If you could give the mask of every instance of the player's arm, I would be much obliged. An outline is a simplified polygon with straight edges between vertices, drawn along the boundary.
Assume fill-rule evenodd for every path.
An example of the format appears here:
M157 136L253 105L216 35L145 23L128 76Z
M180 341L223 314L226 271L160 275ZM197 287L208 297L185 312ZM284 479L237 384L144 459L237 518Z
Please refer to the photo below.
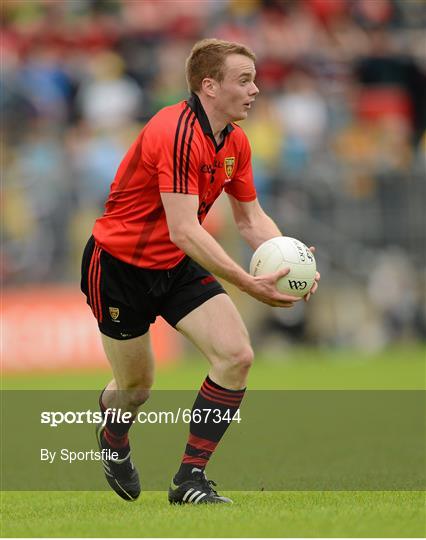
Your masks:
M228 193L235 222L241 235L248 244L255 250L262 243L269 239L282 235L276 224L263 210L257 199L250 201L240 201ZM317 271L314 283L309 293L305 296L305 300L309 300L311 294L315 293L318 287L320 275ZM313 246L309 248L313 253L315 249Z
M262 243L269 239L283 235L275 223L264 211L259 203L257 198L252 201L240 201L229 194L228 196L230 201L234 219L240 234L249 245L255 250Z
M223 249L209 233L199 224L197 215L199 202L197 195L162 192L161 196L166 215L171 241L183 251L207 270L233 284L258 300L273 306L286 307L291 307L299 298L279 293L276 287L276 281L281 277L287 274L289 270L285 269L269 275L253 277L238 265Z

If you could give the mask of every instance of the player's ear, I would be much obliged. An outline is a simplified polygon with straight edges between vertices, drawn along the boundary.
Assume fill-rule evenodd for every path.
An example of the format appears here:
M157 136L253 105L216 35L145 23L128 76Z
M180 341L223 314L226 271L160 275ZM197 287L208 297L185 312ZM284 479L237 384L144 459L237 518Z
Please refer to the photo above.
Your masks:
M216 96L217 88L218 87L217 83L214 79L205 77L207 78L204 78L201 84L202 86L202 90L210 97L214 97Z

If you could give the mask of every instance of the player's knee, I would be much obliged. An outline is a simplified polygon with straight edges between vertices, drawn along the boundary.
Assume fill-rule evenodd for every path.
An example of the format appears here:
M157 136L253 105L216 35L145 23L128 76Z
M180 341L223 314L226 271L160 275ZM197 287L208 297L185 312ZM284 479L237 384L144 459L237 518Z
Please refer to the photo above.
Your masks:
M130 408L137 408L143 404L149 399L150 395L150 388L140 388L130 387L125 390L126 398L127 403Z
M249 370L253 363L254 357L254 353L252 349L249 344L242 346L237 350L231 354L231 359L230 357L231 363L233 368L236 368L241 371L245 372Z

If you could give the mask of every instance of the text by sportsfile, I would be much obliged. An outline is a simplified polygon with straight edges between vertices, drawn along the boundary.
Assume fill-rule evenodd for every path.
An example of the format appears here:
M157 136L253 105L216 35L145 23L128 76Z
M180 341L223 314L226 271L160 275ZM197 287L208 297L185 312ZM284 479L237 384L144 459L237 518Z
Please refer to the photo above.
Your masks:
M62 448L59 453L56 451L51 451L46 448L40 448L40 460L51 464L55 461L57 457L63 462L72 463L76 461L101 461L113 459L118 459L118 452L107 449L103 449L100 451L91 450L85 451L76 451L65 448Z

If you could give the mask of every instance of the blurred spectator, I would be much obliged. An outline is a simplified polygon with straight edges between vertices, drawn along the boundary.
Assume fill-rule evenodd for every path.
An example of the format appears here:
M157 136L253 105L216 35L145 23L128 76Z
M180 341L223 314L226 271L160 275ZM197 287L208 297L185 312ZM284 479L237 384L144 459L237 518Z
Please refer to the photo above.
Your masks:
M113 129L109 129L85 122L81 122L74 130L69 132L67 144L70 159L72 163L73 179L73 187L75 195L75 201L78 208L94 208L98 214L102 211L105 200L105 194L111 183L116 171L127 148L129 125L122 126L120 130L118 125Z
M124 63L118 55L112 52L99 52L88 59L88 74L81 84L77 96L77 104L83 119L95 128L114 128L130 122L142 114L142 92L136 82L124 75Z
M412 58L408 57L397 50L389 30L377 29L370 34L370 50L369 54L360 59L356 66L356 72L361 85L358 107L360 115L374 119L392 116L404 120L415 133L417 141L422 132L426 121L425 95L424 91L426 80L424 75L416 65Z
M267 204L264 196L270 195L272 190L272 184L276 176L276 172L279 165L281 142L283 132L282 127L277 117L276 110L271 101L259 99L250 115L244 124L244 129L249 138L252 150L252 161L258 195L263 204Z
M288 77L282 92L274 101L277 117L281 123L284 134L283 143L283 166L293 172L300 172L307 164L309 157L318 149L322 142L327 128L327 111L326 104L319 92L314 79L306 72L297 70Z
M69 172L63 145L61 139L51 126L43 121L33 123L19 146L15 149L4 178L5 213L8 218L4 233L6 265L5 269L6 284L9 280L21 282L40 282L63 279L66 275L67 249L67 230L70 214Z
M371 273L368 285L369 293L374 305L381 311L381 318L383 319L387 343L396 339L406 339L412 337L411 333L415 325L415 320L419 318L420 304L416 301L420 294L420 284L413 267L406 255L402 251L394 249L383 253L378 259Z
M44 46L36 46L30 53L21 67L17 72L15 82L21 94L31 103L35 110L37 116L44 117L53 123L65 123L68 119L68 104L72 91L72 82L60 62L56 49Z

